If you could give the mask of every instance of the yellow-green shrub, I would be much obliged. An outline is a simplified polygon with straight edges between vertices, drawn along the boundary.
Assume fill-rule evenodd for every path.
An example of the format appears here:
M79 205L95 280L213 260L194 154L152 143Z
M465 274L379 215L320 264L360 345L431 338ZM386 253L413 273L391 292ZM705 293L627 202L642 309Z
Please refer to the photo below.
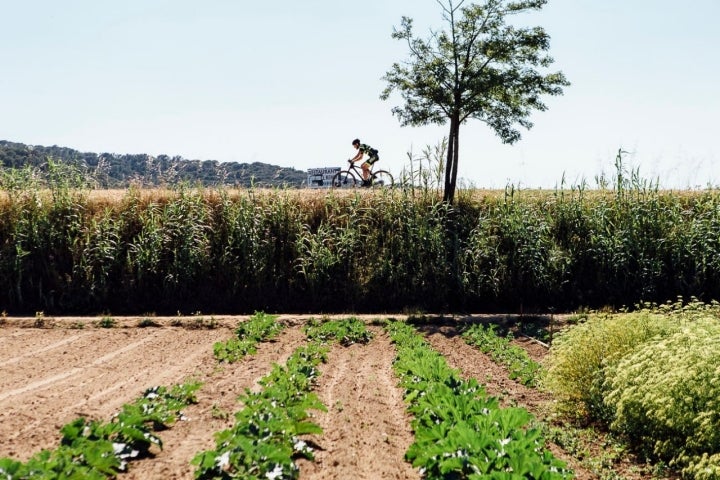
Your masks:
M671 465L683 469L683 473L689 477L703 480L720 479L720 323L717 318L708 317L686 322L675 333L645 343L609 367L606 373L606 404L615 414L611 429L627 436L632 446L651 459L666 461Z
M644 309L633 313L617 314L592 314L586 322L573 327L556 336L551 349L551 354L546 362L547 371L542 383L554 393L561 412L580 420L606 420L608 413L604 407L603 398L603 384L606 374L604 369L615 364L639 345L655 337L665 336L677 329L679 325L678 319Z

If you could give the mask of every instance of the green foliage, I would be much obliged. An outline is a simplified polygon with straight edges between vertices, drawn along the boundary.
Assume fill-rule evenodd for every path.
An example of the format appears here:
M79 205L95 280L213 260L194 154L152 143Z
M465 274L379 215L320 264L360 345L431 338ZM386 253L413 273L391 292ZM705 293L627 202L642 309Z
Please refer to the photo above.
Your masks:
M197 403L195 392L201 387L201 383L197 382L189 382L187 383L175 385L169 388L162 386L158 386L147 389L141 398L134 403L134 406L138 408L146 418L150 418L154 423L155 430L160 430L172 424L179 419L185 419L181 411L188 405Z
M414 36L412 19L403 16L400 28L394 29L393 38L407 42L410 59L402 63L395 63L385 76L388 85L381 95L381 99L388 99L393 91L398 91L404 100L404 106L392 108L393 114L398 116L402 125L450 124L444 199L453 203L456 182L459 145L459 127L468 119L480 120L492 128L504 143L513 143L521 138L516 125L530 129L532 125L528 118L533 110L546 111L546 106L540 99L542 95L562 95L562 87L570 84L561 72L545 74L538 71L550 66L554 60L548 55L549 37L541 27L527 28L510 27L505 23L508 16L542 8L545 0L486 0L480 4L459 2L438 2L442 8L446 30L433 31L428 40Z
M373 335L367 328L365 323L354 317L342 320L323 320L311 319L304 328L305 333L310 340L325 343L336 341L345 347L355 343L359 343L366 344L371 340Z
M239 399L245 407L235 414L235 423L233 428L216 433L216 449L199 453L191 462L196 466L195 479L260 479L273 478L294 479L300 475L294 460L300 457L313 459L313 450L307 443L300 439L301 435L322 433L321 428L310 420L309 410L328 411L311 390L314 380L318 376L317 365L326 359L327 349L311 342L308 346L297 349L289 359L285 367L275 365L270 373L260 381L261 391L254 393L248 389Z
M24 463L7 458L0 458L0 477L21 480L82 479L97 480L115 477L118 473L125 470L128 461L147 456L152 445L162 448L162 441L154 432L168 427L182 416L182 409L192 403L196 403L195 392L202 384L192 382L168 388L160 386L146 390L141 398L130 404L123 405L122 410L107 423L79 418L61 427L61 445L53 450L43 450Z
M216 342L213 347L214 356L220 361L225 362L232 363L249 354L254 354L256 351L256 346L258 342L270 340L279 334L285 326L277 321L277 315L268 315L263 312L257 312L247 321L239 324L235 332L237 338L233 338L225 342Z
M544 294L551 297L559 295L562 285L555 280L565 277L570 260L554 239L552 211L543 209L541 205L531 203L514 201L512 192L506 192L506 197L504 201L490 206L482 215L469 235L467 246L463 253L464 272L463 281L465 288L482 296L493 296L500 297L506 292L511 292L521 303L525 303L526 292L534 292L546 288Z
M587 192L580 190L533 193L509 189L503 194L478 194L453 206L441 201L436 193L407 190L351 195L300 195L287 190L270 192L190 190L186 185L162 194L132 188L119 200L89 199L85 192L69 189L55 193L31 187L0 193L0 303L11 315L44 311L50 315L112 312L116 315L192 311L234 312L283 311L375 313L386 311L498 311L518 308L568 310L575 308L632 305L645 301L663 302L678 295L720 299L720 195L714 191L674 194L625 185L621 192Z
M478 347L484 353L489 354L494 361L508 367L510 371L510 378L519 382L524 385L533 387L537 385L541 366L530 358L526 351L520 347L511 344L512 335L509 331L506 336L499 336L496 331L497 325L484 326L479 323L471 326L463 332L462 336L468 344Z
M105 316L100 320L96 322L97 327L102 328L115 328L117 325L117 321L111 317L107 316Z
M720 368L720 324L717 317L706 317L688 322L668 335L647 341L609 367L607 373L605 402L615 415L610 428L628 437L631 445L653 460L667 461L671 467L680 468L688 478L703 479L720 479Z
M278 187L287 185L297 187L303 185L307 179L306 172L290 168L286 168L259 162L248 163L228 162L220 162L213 160L192 160L177 156L160 155L156 157L145 154L122 154L82 152L69 148L57 147L33 146L0 140L0 172L33 171L40 177L44 177L48 157L52 159L61 168L71 168L77 171L85 172L86 182L91 181L101 188L121 188L139 183L145 186L162 186L177 182L186 182L208 186L223 185ZM1 180L0 184L7 184Z
M441 355L431 349L409 325L399 322L390 322L386 327L398 351L394 367L401 379L401 384L406 390L405 398L409 405L408 411L414 415L412 426L415 433L415 440L406 453L406 458L429 479L466 478L511 478L552 479L571 478L571 473L545 447L539 430L527 427L532 416L525 410L518 408L500 408L496 398L488 397L483 387L473 379L466 381L460 379L457 372L449 368Z
M607 375L607 369L618 363L623 357L654 338L667 336L680 328L679 319L660 314L649 309L643 309L633 313L615 314L592 314L586 321L564 331L554 337L547 366L547 373L542 383L554 393L561 411L578 419L608 420L608 414L603 401L605 393L604 381Z

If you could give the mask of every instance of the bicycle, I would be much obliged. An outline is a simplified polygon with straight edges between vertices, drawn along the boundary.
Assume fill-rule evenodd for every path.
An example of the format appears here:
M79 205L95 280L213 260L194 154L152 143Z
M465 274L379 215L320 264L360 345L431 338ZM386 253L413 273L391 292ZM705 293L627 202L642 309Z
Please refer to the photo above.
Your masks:
M353 188L360 186L374 188L389 188L393 186L394 180L391 174L385 170L372 171L372 164L370 174L367 185L363 180L362 169L350 160L348 160L350 167L346 170L342 170L333 176L331 186L333 189L338 188L342 189Z

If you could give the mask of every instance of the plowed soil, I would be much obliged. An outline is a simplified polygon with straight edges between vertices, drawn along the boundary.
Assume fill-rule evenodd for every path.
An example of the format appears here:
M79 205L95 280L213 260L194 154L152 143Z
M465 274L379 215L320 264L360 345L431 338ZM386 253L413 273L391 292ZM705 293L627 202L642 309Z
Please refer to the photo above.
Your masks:
M215 446L213 434L233 425L233 413L241 408L236 397L247 388L257 388L257 381L269 372L273 363L284 363L291 353L306 340L301 328L306 317L280 316L288 326L274 341L259 344L258 352L234 364L219 364L213 357L213 343L231 338L236 324L248 317L152 319L152 326L140 328L143 323L139 318L115 319L112 328L103 328L97 319L3 319L0 324L0 456L24 461L43 448L55 448L60 442L60 427L80 416L107 421L123 406L139 397L146 388L195 380L202 382L197 403L184 411L187 419L160 433L165 449L154 451L154 457L132 462L123 479L193 479L192 457ZM375 337L368 345L332 346L327 362L321 366L316 392L329 411L314 414L325 433L308 438L317 447L315 462L299 460L302 479L419 479L421 474L404 460L403 455L413 440L410 422L391 364L396 351L382 328L370 325ZM504 404L523 406L541 418L551 398L538 390L526 388L508 378L508 371L462 341L451 324L420 327L433 347L445 355L451 366L485 384L488 394L499 397ZM551 446L555 454L567 461L580 479L595 478L562 450ZM519 343L539 360L546 354L545 348L529 341Z

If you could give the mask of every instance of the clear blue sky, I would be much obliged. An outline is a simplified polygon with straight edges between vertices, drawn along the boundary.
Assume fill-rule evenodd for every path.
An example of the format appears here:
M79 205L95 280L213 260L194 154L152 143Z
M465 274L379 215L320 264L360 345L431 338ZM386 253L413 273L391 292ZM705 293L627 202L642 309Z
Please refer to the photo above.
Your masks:
M353 153L350 142L355 136L381 150L382 166L396 173L407 164L407 151L416 153L446 136L446 127L401 127L389 110L401 100L380 101L384 75L392 63L406 58L407 47L389 36L404 14L415 19L417 34L443 26L439 5L433 0L298 1L182 0L0 0L3 21L0 30L0 139L39 145L67 146L81 151L180 155L189 159L268 163L301 169L342 165ZM585 179L593 187L596 174L613 172L614 156L620 147L629 152L625 160L647 178L660 177L661 187L680 188L720 184L720 148L717 143L720 108L720 51L720 0L551 0L543 10L522 20L523 24L543 26L551 37L552 70L562 70L572 83L563 96L546 99L550 110L532 115L535 127L513 146L503 145L483 123L472 121L462 127L459 176L476 187L501 188L510 183L524 187L554 188L564 174L569 184Z

